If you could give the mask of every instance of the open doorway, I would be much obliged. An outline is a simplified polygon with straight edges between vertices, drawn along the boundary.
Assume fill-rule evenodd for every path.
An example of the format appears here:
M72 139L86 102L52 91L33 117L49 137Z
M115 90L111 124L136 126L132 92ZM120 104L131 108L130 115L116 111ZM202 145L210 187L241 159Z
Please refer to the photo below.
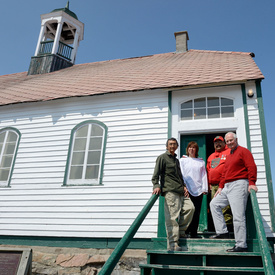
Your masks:
M215 151L213 141L216 136L220 136L224 137L226 133L227 132L217 132L213 133L204 134L190 135L181 135L180 140L180 156L184 155L186 154L186 150L187 144L191 141L196 141L199 147L199 157L203 159L205 162L205 164L207 164L207 160L210 155ZM211 200L211 194L209 193L208 195L204 195L204 196L201 209L199 227L199 231L204 231L213 232L215 231L210 211L209 204Z

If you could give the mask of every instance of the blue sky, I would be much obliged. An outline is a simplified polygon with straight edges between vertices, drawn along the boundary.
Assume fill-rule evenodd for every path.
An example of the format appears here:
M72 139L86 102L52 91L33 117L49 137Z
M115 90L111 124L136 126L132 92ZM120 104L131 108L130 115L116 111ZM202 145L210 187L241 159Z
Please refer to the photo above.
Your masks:
M275 180L275 129L274 125L275 111L275 87L274 83L275 69L275 59L274 55L275 45L275 0L262 1L256 0L195 0L189 1L179 0L70 0L70 8L85 25L84 32L84 39L80 44L76 60L77 64L106 60L134 57L175 51L175 43L174 32L187 30L189 34L189 49L232 51L255 52L255 61L266 78L262 82L262 89L268 141L273 181ZM40 29L40 15L47 13L57 8L62 8L66 6L67 0L49 0L5 1L1 0L1 27L0 75L27 71L31 57L34 53Z

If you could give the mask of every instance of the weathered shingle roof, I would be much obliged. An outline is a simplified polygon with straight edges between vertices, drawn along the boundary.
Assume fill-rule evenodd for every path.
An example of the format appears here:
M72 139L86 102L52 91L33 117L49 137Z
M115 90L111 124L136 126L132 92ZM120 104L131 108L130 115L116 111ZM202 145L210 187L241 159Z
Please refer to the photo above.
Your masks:
M33 75L27 76L27 72L13 74L0 76L0 105L28 102L44 101L61 98L102 94L107 93L161 88L178 87L211 84L228 83L259 79L263 79L264 77L249 53L193 50L183 53L169 53L133 58L97 62L78 65L51 73L38 75Z

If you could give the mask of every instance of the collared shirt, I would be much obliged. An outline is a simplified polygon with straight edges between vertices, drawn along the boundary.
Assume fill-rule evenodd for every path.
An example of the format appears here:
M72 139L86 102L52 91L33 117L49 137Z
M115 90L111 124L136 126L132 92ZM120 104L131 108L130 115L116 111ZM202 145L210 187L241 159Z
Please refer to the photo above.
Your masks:
M225 162L228 155L230 154L231 150L229 149L223 149L225 150L219 152L215 152L210 155L207 160L207 167L208 183L211 185L216 185L220 182L222 174L224 167Z
M183 189L184 183L179 164L179 161L176 154L174 156L169 153L169 151L167 151L161 155L156 159L156 163L153 175L152 177L153 189L157 188L161 188L162 189L162 193L168 192L169 191L178 193L183 194L184 190Z
M255 185L255 183L257 179L257 167L255 163L254 159L250 151L247 149L241 146L237 146L237 147L233 149L229 155L228 155L225 163L223 172L221 180L219 186L221 188L223 188L225 183L235 181L241 179L248 179L249 183L249 185Z

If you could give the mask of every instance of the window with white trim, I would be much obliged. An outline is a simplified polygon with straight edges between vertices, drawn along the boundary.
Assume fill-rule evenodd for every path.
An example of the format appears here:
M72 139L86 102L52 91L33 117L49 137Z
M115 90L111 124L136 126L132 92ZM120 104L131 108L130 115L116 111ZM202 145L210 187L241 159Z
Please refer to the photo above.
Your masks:
M203 97L194 99L181 103L181 120L187 120L208 119L219 118L234 117L234 103L232 99L221 97Z
M8 186L11 178L13 167L15 161L16 155L19 139L19 132L17 132L17 130L10 128L5 128L7 129L0 130L0 186Z
M106 132L107 130L105 125L101 123L97 122L85 122L75 127L72 131L70 149L68 162L69 164L67 168L68 169L65 184L70 185L95 184L100 184L101 174L103 165L104 153L104 147L106 136Z

